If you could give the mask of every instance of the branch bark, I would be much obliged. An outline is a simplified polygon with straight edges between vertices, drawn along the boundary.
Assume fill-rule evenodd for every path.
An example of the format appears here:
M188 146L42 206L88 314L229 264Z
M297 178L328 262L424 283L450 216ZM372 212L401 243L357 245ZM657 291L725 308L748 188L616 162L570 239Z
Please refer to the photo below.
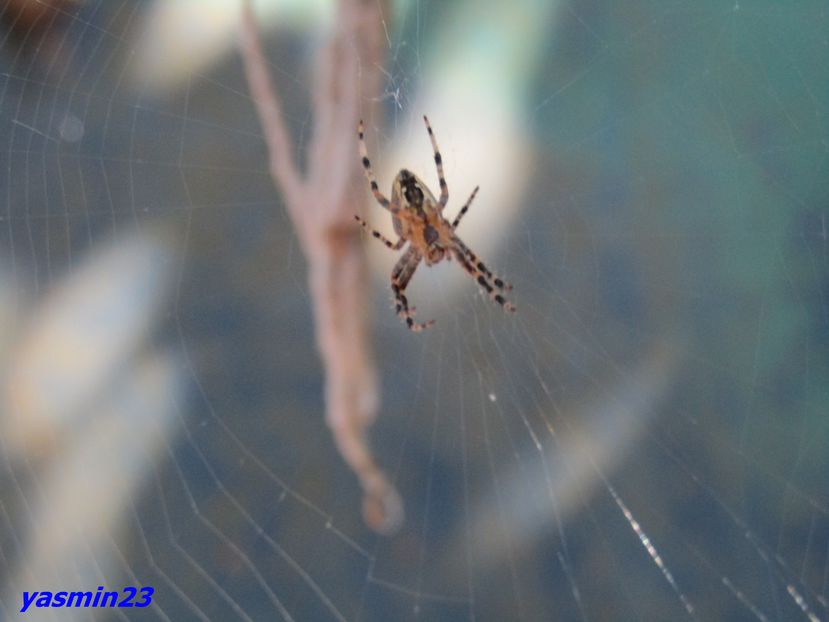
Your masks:
M326 419L341 455L357 476L364 492L363 513L367 525L380 533L391 533L400 526L403 516L402 502L396 490L373 459L366 434L376 416L379 403L376 369L369 340L367 298L370 290L369 273L358 227L353 216L365 200L366 194L357 155L356 132L359 110L369 119L377 119L376 105L384 50L382 34L385 0L342 0L338 2L334 29L326 46L319 53L312 82L313 134L308 147L307 173L303 179L294 160L290 140L277 95L270 78L249 0L244 0L239 44L249 87L264 132L269 152L271 177L282 195L309 266L309 285L314 312L316 339L325 371Z

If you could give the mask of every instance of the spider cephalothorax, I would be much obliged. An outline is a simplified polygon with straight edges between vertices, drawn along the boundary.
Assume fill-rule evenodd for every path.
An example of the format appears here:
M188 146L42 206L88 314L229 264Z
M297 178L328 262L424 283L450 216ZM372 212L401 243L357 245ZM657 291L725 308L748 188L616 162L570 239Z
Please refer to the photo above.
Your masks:
M493 274L457 236L455 230L478 192L477 186L452 223L443 218L442 213L448 201L448 188L443 174L442 159L428 119L423 116L432 144L441 192L437 200L425 184L415 175L406 169L400 170L393 183L390 201L380 192L372 171L365 144L363 122L359 121L358 132L359 144L363 167L373 194L380 205L391 212L395 231L399 238L395 244L370 227L361 217L355 216L364 228L392 250L399 250L409 241L409 247L394 267L391 278L397 313L412 331L419 331L432 325L433 321L418 323L413 318L415 307L409 307L404 291L422 258L430 266L444 259L455 259L476 281L494 301L507 311L515 311L515 306L504 298L501 292L510 290L511 286Z

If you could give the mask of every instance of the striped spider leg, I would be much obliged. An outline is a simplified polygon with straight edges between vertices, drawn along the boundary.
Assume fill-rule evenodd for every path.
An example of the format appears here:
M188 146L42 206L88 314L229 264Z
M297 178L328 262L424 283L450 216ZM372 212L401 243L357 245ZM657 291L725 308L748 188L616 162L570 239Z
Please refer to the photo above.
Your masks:
M394 267L391 275L392 289L396 300L395 309L397 314L407 325L410 330L419 332L434 325L434 320L430 320L424 323L414 321L413 316L415 312L415 307L409 308L407 298L404 291L415 272L422 258L414 247L410 246Z

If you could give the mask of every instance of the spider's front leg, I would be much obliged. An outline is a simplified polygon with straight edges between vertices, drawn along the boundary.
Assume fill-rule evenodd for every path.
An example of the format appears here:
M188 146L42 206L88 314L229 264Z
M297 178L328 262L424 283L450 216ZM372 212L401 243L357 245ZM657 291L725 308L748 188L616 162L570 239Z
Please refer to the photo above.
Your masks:
M444 175L442 163L442 158L431 127L427 117L424 115L423 117L430 139L433 148L434 160L436 166L439 179L439 184L441 192L439 199L440 208L441 212L446 206L448 201L448 187Z
M398 208L389 201L380 191L376 180L374 176L368 156L364 136L364 128L363 121L360 120L358 126L358 135L359 151L364 172L366 177L369 182L371 190L375 198L380 205L394 214L398 213Z
M405 238L399 238L397 242L393 243L381 233L374 229L363 219L360 216L356 215L354 217L361 225L366 232L371 234L375 238L379 240L392 250L399 250L404 246L406 242Z
M480 187L476 186L467 201L462 207L458 214L454 220L451 224L451 228L454 230L457 228L465 214L466 214L471 204L478 192Z
M413 318L415 307L409 308L407 297L403 293L421 260L421 256L414 247L410 247L397 263L394 268L391 276L392 288L395 298L397 315L403 320L411 331L419 332L434 325L434 319L423 323L416 322Z

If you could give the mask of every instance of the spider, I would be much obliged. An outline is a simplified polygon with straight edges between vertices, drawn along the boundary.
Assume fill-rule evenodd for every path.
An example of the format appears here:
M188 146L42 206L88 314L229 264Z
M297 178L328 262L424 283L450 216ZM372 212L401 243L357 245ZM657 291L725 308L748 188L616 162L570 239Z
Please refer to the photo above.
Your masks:
M423 117L432 144L441 192L438 200L418 177L406 169L400 171L393 182L391 200L387 199L380 191L370 165L364 138L364 127L362 119L358 125L359 149L365 174L373 194L378 203L392 214L394 229L399 238L395 243L370 227L359 215L354 217L365 230L392 250L399 250L409 241L409 246L394 267L391 276L391 286L395 299L396 313L412 331L419 332L434 325L434 319L421 323L414 320L415 307L409 307L404 291L423 258L428 267L446 259L455 259L468 274L485 290L488 295L506 311L515 312L515 306L503 297L502 292L512 290L511 286L493 274L459 238L455 231L479 190L477 185L451 224L441 215L448 201L448 187L444 177L441 155L427 117Z

